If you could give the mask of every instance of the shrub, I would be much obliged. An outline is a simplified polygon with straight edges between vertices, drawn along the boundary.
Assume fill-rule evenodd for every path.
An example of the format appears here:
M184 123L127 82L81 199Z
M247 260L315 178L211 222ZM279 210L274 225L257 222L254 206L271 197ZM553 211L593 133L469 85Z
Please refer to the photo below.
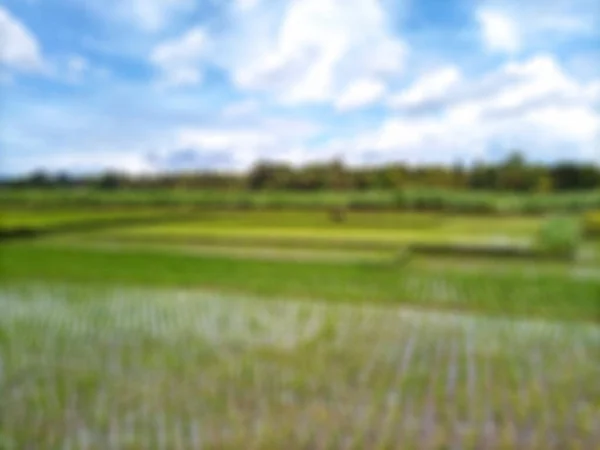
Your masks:
M596 211L592 211L587 213L584 217L584 225L583 225L585 236L595 238L600 238L600 210Z
M459 243L418 243L410 245L410 250L415 254L420 254L433 256L474 257L481 257L496 258L500 257L513 258L536 258L546 256L531 248L517 245L503 245L481 244Z
M329 212L330 220L335 223L338 223L345 222L346 218L346 213L345 208L338 206L331 208Z
M559 216L555 216L546 220L541 226L538 235L537 241L540 251L551 256L570 258L574 257L581 238L581 228L578 221L569 217Z
M26 227L18 226L19 227L4 228L0 228L0 241L19 238L29 238L34 237L41 231L30 227Z

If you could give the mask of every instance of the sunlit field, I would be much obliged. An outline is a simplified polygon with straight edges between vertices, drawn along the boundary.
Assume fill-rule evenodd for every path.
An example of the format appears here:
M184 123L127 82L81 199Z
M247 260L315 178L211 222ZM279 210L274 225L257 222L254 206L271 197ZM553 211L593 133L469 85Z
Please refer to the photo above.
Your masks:
M0 449L6 449L399 449L595 449L600 443L597 411L600 407L600 246L593 236L574 234L580 217L572 212L559 220L544 216L470 216L448 213L379 211L347 211L342 221L334 221L329 210L237 211L179 208L51 207L39 211L13 206L4 210L0 225L5 232L0 261ZM539 236L547 232L551 243L567 231L571 253L546 256Z
M336 206L345 206L354 209L388 210L398 209L422 211L450 211L458 213L488 214L492 213L533 214L557 212L579 212L600 207L600 189L575 192L526 193L423 188L405 188L400 191L392 189L378 189L345 191L323 190L309 191L287 190L283 191L271 190L249 192L234 190L165 188L108 190L88 188L67 189L19 188L3 190L0 200L6 205L27 206L75 207L104 206L150 207L177 206L208 208L259 209L266 208L303 209L326 208Z
M172 449L185 448L448 448L512 448L535 449L595 448L600 442L597 413L600 403L598 353L600 349L600 330L597 326L540 321L492 319L457 313L430 313L392 307L352 306L237 297L175 289L90 288L39 284L21 285L5 285L0 294L0 327L2 364L0 422L2 448Z

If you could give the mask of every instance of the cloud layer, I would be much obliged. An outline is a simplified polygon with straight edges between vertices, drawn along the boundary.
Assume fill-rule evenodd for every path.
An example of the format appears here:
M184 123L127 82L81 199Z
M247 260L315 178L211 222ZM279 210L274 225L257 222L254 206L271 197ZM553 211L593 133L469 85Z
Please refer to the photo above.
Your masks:
M435 2L372 0L230 0L90 0L84 3L73 0L22 1L8 0L0 8L0 86L4 93L4 119L0 127L3 174L15 174L37 169L91 171L109 168L135 172L193 169L244 169L259 159L275 159L298 163L340 156L352 165L390 161L449 162L496 158L515 148L521 148L531 160L573 159L600 162L600 51L596 45L600 38L600 7L590 0L517 2L512 0L450 0L453 14L445 14Z

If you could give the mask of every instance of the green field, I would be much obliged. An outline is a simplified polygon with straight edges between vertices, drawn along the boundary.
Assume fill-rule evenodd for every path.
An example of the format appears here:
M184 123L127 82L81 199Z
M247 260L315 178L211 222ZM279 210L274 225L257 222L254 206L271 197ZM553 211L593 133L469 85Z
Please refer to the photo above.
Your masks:
M345 207L355 210L400 210L433 211L480 214L541 214L551 212L580 212L591 209L600 209L600 190L547 193L501 193L494 191L464 191L407 187L401 190L331 191L271 191L217 190L174 188L123 188L116 190L105 190L86 187L41 189L27 188L12 188L4 186L0 188L0 205L42 208L56 207L123 206L177 206L224 209L320 209L334 207Z
M536 259L541 233L553 218L533 215L462 215L455 212L349 211L342 222L333 222L327 209L235 210L183 206L59 206L51 201L38 211L16 203L2 209L0 229L31 229L29 236L6 236L0 246L0 449L145 449L329 448L420 449L465 448L538 449L596 448L600 441L597 412L600 408L600 364L600 242L590 236L577 237L573 258ZM563 219L577 224L581 216L573 210ZM431 245L430 252L419 252L419 245ZM508 258L499 249L515 250ZM480 249L472 255L467 246Z
M54 288L39 284L4 286L1 297L4 365L3 401L0 410L5 448L232 448L340 448L442 448L453 441L463 448L478 448L485 443L500 448L572 448L574 442L588 449L600 437L594 425L598 404L598 366L594 363L600 332L595 326L500 320L457 314L429 314L406 309L341 306L318 302L271 301L178 290Z

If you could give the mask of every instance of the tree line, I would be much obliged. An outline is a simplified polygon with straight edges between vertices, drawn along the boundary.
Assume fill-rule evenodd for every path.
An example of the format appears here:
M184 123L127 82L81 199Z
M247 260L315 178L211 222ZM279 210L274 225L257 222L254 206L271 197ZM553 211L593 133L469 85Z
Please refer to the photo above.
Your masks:
M496 163L479 162L468 166L458 163L451 165L428 165L414 166L398 163L385 164L374 167L349 167L339 160L308 164L298 168L281 162L260 161L245 173L201 172L185 172L155 175L133 176L115 172L107 172L91 176L75 176L64 173L52 174L42 171L37 171L26 176L1 182L6 186L43 188L56 187L85 187L105 189L136 188L176 188L230 190L302 190L306 191L329 190L370 190L401 189L407 187L428 187L450 189L525 192L552 192L595 189L600 188L600 167L589 163L559 162L552 164L529 163L520 152L513 152L505 159Z

